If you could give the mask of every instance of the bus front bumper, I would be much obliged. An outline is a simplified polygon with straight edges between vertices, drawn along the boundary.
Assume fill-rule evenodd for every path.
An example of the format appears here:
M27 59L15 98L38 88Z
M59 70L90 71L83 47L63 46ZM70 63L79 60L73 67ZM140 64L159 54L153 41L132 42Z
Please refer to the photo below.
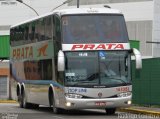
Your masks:
M65 108L68 109L99 109L112 108L125 107L129 107L131 104L131 96L127 96L129 97L123 97L111 98L95 99L82 99L84 98L80 99L70 98L66 98L66 103Z

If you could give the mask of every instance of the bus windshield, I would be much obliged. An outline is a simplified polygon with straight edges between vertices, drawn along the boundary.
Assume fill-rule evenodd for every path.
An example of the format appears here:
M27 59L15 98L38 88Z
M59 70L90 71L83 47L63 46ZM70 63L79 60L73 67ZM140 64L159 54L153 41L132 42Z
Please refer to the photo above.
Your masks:
M121 15L110 15L102 14L100 15L77 15L63 16L62 19L63 40L64 45L65 44L69 44L88 43L114 43L112 42L119 43L123 43L128 42L128 36L125 23L124 17Z
M131 84L130 67L130 56L128 53L128 51L95 51L93 52L68 52L64 53L66 54L65 81L65 85L74 86L96 86L98 85L103 86L101 85L110 87L115 86L127 85Z

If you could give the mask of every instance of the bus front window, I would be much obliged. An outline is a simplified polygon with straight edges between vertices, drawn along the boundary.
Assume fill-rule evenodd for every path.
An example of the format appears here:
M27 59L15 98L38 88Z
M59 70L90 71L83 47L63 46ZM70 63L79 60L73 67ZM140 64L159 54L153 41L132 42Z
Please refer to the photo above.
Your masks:
M104 51L100 51L99 54L100 73L100 78L101 84L108 85L108 86L117 85L121 84L126 85L131 83L130 66L130 57L126 51L112 51L108 52Z
M99 79L97 78L99 78L97 74L98 72L98 66L97 61L98 63L97 53L95 52L67 52L66 55L66 62L65 79L65 84L68 85L98 85Z
M70 44L87 43L110 43L114 42L119 43L128 42L128 36L124 19L125 18L121 15L75 15L71 16L63 16L62 19L63 40L63 43L66 44Z
M101 85L109 87L116 86L125 85L129 85L131 84L130 65L130 56L127 51L96 51L92 52L67 52L65 53L66 57L66 61L65 78L65 84L71 86L96 86Z

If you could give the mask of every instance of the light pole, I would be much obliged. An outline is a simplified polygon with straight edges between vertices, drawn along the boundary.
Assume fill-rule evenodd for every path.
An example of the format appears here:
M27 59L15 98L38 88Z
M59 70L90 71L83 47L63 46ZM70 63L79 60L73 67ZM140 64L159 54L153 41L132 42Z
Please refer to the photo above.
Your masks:
M35 12L38 17L39 15L35 9L25 3L21 0L15 0L23 4L31 9Z
M56 7L51 10L52 11L60 7L65 4L69 3L73 0L67 0L63 2L63 3Z

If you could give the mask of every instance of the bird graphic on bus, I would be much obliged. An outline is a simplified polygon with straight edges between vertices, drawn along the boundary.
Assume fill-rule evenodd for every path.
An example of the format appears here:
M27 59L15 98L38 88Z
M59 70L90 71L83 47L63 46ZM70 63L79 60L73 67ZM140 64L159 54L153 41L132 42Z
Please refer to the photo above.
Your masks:
M46 51L46 50L48 46L48 44L45 44L45 45L39 48L38 51L38 56L36 57L47 56Z

